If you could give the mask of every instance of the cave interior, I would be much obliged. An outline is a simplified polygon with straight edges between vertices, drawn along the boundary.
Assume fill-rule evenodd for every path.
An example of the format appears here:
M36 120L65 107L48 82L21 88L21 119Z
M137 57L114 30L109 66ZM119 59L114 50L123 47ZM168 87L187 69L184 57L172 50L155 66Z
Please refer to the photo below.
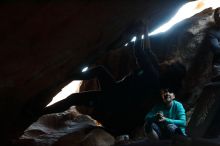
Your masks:
M70 145L68 142L68 136L77 137L73 131L63 136L53 137L56 141L44 139L47 143L37 141L42 134L41 128L35 129L28 133L27 128L37 121L44 126L50 126L61 117L64 123L66 114L71 110L66 109L68 112L62 111L58 114L45 116L42 112L55 95L61 91L64 86L77 79L78 75L84 66L89 66L101 65L106 67L114 76L115 80L120 80L127 74L136 68L135 61L133 54L133 48L135 43L130 41L135 35L140 34L140 30L147 24L149 33L165 22L188 0L151 0L147 1L141 0L123 0L119 1L115 0L100 1L94 0L90 1L84 0L45 0L19 1L12 0L1 2L1 23L0 31L1 41L0 45L1 49L0 97L1 119L1 137L3 145L53 145L57 146L62 145ZM218 95L220 84L211 82L211 65L213 57L209 49L203 45L203 41L206 29L213 24L213 9L207 9L189 18L184 20L174 26L166 32L150 37L151 49L158 59L159 62L180 61L186 68L186 73L181 82L181 87L176 94L177 100L181 101L186 109L187 119L187 130L189 137L179 143L201 144L208 145L220 145L219 139L220 131L219 121L220 121L219 99ZM143 113L138 113L139 107L134 103L134 107L122 107L124 106L120 99L126 100L126 97L121 98L120 95L113 102L121 102L120 108L129 111L126 115L122 116L120 112L111 117L108 112L95 112L89 107L82 106L77 107L80 116L90 115L89 122L96 120L102 124L104 130L112 134L113 129L118 130L111 140L118 134L138 135L137 128L143 125ZM97 79L83 80L80 88L80 92L86 91L101 90ZM152 105L156 99L147 99L145 113ZM167 76L167 80L176 82L175 75L172 74ZM31 136L23 140L18 139L26 132ZM117 106L116 104L109 102L105 108ZM85 142L81 145L93 145ZM111 137L104 132L105 137ZM88 117L81 118L87 119Z

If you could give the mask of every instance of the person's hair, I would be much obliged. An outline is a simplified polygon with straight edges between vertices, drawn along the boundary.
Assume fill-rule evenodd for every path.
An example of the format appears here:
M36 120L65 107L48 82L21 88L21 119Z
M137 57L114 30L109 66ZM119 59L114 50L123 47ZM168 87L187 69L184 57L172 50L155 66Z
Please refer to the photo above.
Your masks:
M159 90L161 91L168 92L174 92L172 90L167 87L163 87Z

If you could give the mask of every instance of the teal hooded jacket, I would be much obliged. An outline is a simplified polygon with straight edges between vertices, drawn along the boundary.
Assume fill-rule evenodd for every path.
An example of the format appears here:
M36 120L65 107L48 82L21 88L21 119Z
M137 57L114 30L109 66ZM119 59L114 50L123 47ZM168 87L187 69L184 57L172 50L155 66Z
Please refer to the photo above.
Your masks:
M172 106L169 108L168 108L163 104L159 104L153 107L153 108L145 117L145 121L149 121L154 122L156 119L156 115L158 112L162 112L165 117L166 117L165 122L169 124L174 124L180 128L182 132L186 135L185 131L186 125L186 117L185 110L182 104L179 102L175 100L172 101Z

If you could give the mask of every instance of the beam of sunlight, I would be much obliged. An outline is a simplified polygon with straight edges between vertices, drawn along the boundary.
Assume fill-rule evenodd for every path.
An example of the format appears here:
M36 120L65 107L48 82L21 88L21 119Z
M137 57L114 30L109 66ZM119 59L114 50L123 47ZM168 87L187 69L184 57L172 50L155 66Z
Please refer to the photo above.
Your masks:
M82 81L78 80L74 80L76 81L73 81L62 89L62 91L57 94L53 99L47 106L47 107L57 102L66 98L73 93L75 93L79 92L79 88L81 84Z
M198 0L196 1L192 1L187 3L183 5L171 19L166 23L157 29L152 32L148 34L149 36L158 34L159 33L164 32L168 30L174 25L179 22L185 19L189 18L198 13L206 9L212 7L210 8L216 9L214 8L220 7L220 0Z

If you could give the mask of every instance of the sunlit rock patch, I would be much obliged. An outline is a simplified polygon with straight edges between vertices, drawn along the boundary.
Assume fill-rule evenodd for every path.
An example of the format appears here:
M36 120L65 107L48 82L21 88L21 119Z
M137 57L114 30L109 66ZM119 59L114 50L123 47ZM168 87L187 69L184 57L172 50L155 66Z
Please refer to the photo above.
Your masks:
M39 118L36 122L31 125L25 130L23 135L20 138L18 142L20 145L24 145L41 146L52 146L50 145L61 146L63 145L68 146L77 146L81 145L86 146L90 144L88 143L93 143L105 146L105 145L109 145L114 143L114 137L112 136L103 129L101 128L99 123L95 120L90 117L91 116L81 114L76 108L77 107L71 107L70 109L64 112L60 113L56 113L45 115Z

